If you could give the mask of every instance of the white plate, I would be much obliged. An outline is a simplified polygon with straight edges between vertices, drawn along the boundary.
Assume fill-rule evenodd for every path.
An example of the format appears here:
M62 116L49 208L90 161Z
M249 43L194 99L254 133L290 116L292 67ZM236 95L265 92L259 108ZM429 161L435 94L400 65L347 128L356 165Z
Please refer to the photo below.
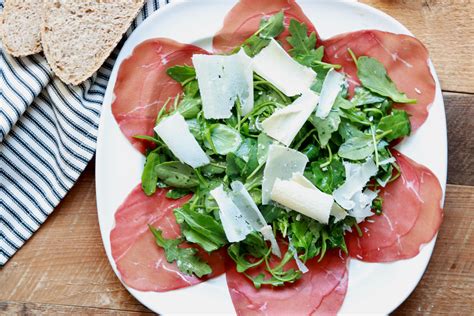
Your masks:
M153 14L133 32L124 45L115 64L107 89L103 105L97 148L96 165L96 186L98 214L103 243L110 263L119 277L112 255L109 236L114 224L114 212L139 181L145 158L133 148L119 130L111 112L111 105L117 72L122 61L131 54L133 48L145 40L154 37L167 37L181 42L194 44L210 50L212 37L221 26L226 13L232 8L234 1L195 1L173 3ZM350 261L349 285L346 297L340 313L371 313L388 314L405 300L420 280L429 261L435 243L434 239L414 258L387 264L365 263L355 260ZM323 39L340 33L365 29L375 29L412 35L404 26L389 16L368 6L354 2L340 1L309 1L298 1L305 13L314 24ZM167 314L176 313L235 313L226 284L224 275L217 278L192 287L164 293L142 292L126 287L138 300L153 311ZM419 130L400 146L401 151L416 161L429 167L437 176L445 191L447 164L447 148L445 114L442 96L437 76L432 68L437 87L435 101L430 110L428 120Z

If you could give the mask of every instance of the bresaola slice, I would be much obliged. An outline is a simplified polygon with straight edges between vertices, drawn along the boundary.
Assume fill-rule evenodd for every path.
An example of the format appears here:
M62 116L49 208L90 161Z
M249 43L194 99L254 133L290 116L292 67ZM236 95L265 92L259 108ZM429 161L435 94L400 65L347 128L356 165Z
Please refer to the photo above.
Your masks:
M357 69L348 51L348 47L358 56L369 56L375 58L384 65L390 77L395 83L399 90L406 93L409 98L417 99L417 104L396 104L395 107L406 110L410 116L412 131L414 131L422 125L428 116L428 109L434 100L436 86L428 64L428 52L422 43L414 37L405 35L373 30L363 30L339 35L323 41L325 48L325 61L331 63L342 65L342 71L348 75L351 90L359 83L357 76Z
M258 29L262 18L271 16L283 10L284 14L284 21L285 29L277 38L287 51L290 47L286 40L289 35L288 28L291 19L297 20L306 24L308 28L308 34L316 31L312 23L303 12L295 0L241 0L226 15L223 26L213 38L213 48L215 53L223 53L228 52L240 45L249 37L255 33Z
M345 273L339 284L330 293L324 297L321 303L317 308L312 315L322 315L327 316L332 315L336 315L343 303L346 295L348 284L349 271L347 269Z
M132 55L122 62L117 77L114 89L115 99L112 105L112 112L122 132L137 150L144 153L146 148L150 146L149 142L133 138L137 135L153 135L153 130L158 112L169 98L174 99L182 90L181 85L165 73L169 67L186 64L192 65L191 58L193 54L209 54L204 50L193 45L184 44L165 38L157 38L144 41L133 50Z
M167 263L164 251L156 245L153 235L149 230L148 224L162 230L164 238L176 238L180 236L180 229L175 220L173 209L180 206L190 199L189 195L178 200L166 199L166 190L158 189L156 193L150 197L145 195L140 184L134 188L115 214L116 224L110 235L112 254L118 270L124 283L137 290L162 292L176 289L196 284L223 273L225 269L223 252L215 252L208 256L204 251L200 252L201 257L210 264L213 270L212 274L208 277L200 279L196 277L187 275L181 272L174 263Z
M422 246L432 240L437 233L443 217L442 203L442 190L439 182L435 175L427 168L418 164L395 150L391 150L401 170L401 176L393 182L388 184L380 193L383 200L383 212L381 216L375 216L359 225L364 235L360 238L356 232L346 235L346 242L351 256L360 260L368 262L388 262L411 258L418 254Z
M236 311L238 315L304 315L317 314L321 311L326 315L336 314L342 304L347 287L347 279L348 273L347 269L348 261L339 251L334 250L327 253L321 263L315 258L306 262L309 271L293 284L288 284L281 287L275 287L263 286L257 290L249 279L244 275L236 271L235 264L232 260L228 260L228 270L226 274L228 288ZM246 272L254 276L262 272L260 265L257 270L253 269ZM297 269L296 262L292 261L285 267ZM286 251L287 245L281 244L282 251Z

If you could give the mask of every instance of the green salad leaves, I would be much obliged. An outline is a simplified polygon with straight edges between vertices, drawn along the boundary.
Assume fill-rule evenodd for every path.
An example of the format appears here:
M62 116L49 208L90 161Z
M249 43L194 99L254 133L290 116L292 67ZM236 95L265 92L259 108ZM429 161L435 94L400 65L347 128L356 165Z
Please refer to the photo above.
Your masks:
M363 86L373 92L379 95L389 97L392 101L400 103L416 103L416 99L410 99L403 93L399 91L388 75L384 67L380 62L373 58L365 56L362 56L356 60L357 70L357 75Z
M186 248L178 247L183 243L184 239L165 239L162 235L162 231L151 226L148 227L153 234L157 245L165 250L166 259L169 263L176 262L178 268L183 272L187 274L194 274L199 277L212 273L211 267L197 256L197 249L193 248Z
M321 260L329 249L335 248L347 252L343 233L352 228L360 232L357 224L358 220L349 213L343 218L331 216L328 224L323 224L303 215L274 204L262 206L262 180L269 147L275 141L262 132L261 123L278 109L285 108L298 97L288 97L261 76L254 74L254 107L246 116L241 116L239 99L237 100L231 118L220 120L204 119L199 88L194 68L185 64L168 68L167 74L182 85L184 91L159 112L156 123L165 117L178 111L185 119L192 134L211 161L207 166L193 168L179 161L158 136L135 136L154 142L156 147L148 151L142 175L142 185L144 193L151 196L159 188L168 188L167 198L178 199L193 193L192 199L173 211L183 237L176 239L165 239L160 230L149 226L157 245L164 249L168 263L174 262L182 272L200 277L212 273L212 269L198 254L198 248L210 253L226 246L229 255L236 263L237 271L246 275L259 288L266 285L279 286L294 282L301 277L302 271L287 268L287 264L297 256L303 263L313 259ZM320 190L331 195L347 180L345 163L361 164L372 158L379 169L370 187L373 191L397 177L397 167L388 149L389 142L410 134L410 121L406 111L392 108L393 103L412 103L417 102L399 91L380 62L367 56L355 57L351 52L357 67L357 73L362 85L349 94L347 85L343 86L336 99L328 116L324 118L316 117L313 113L297 134L290 147L305 154L309 161L303 175ZM271 247L259 232L251 232L242 242L230 243L227 239L219 215L219 208L210 191L221 185L228 190L232 181L241 181L281 244L289 244L280 258L272 255ZM287 40L291 47L289 54L297 62L314 70L317 75L311 89L319 94L329 69L340 69L340 66L323 62L324 46L318 45L316 34L308 31L307 25L291 19ZM283 11L261 21L259 30L231 53L235 53L242 47L251 58L284 31ZM376 197L371 206L372 210L379 214L382 210L382 200Z

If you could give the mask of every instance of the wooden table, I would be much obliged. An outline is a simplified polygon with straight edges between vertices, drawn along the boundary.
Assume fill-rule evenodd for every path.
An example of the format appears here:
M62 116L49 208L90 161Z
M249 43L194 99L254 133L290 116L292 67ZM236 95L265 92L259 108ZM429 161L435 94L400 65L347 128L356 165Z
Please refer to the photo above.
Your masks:
M423 278L416 289L407 300L395 313L400 315L422 313L467 315L474 312L474 118L474 1L451 0L406 1L392 0L367 0L366 2L390 14L406 25L429 49L443 88L447 114L449 146L449 170L445 206L445 217L431 261ZM112 271L104 252L97 222L94 176L94 162L91 162L73 189L41 228L5 266L0 273L0 313L71 313L92 314L151 313L126 291Z

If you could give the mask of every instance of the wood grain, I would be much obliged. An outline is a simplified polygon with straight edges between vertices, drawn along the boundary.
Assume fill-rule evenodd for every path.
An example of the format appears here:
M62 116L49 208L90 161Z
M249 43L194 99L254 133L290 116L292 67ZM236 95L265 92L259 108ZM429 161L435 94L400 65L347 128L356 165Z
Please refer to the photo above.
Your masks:
M439 77L443 90L474 93L474 82L473 78L474 70L474 1L470 0L361 0L360 2L368 4L385 12L404 24L413 34L425 44L429 51Z
M47 304L32 303L5 301L0 303L0 314L9 315L82 315L130 315L134 316L147 315L153 315L152 311L136 312L106 308L96 308L79 306L69 305Z
M431 261L423 278L411 296L395 311L393 315L434 314L468 315L474 312L474 158L474 79L474 0L364 0L363 1L388 13L407 26L428 47L444 90L452 91L444 93L447 117L449 152L448 183L445 206L445 217ZM38 232L27 243L0 271L0 314L36 315L41 314L83 314L87 315L118 314L151 314L148 310L129 294L112 271L104 252L98 226L95 201L94 166L92 161L75 186Z
M474 186L474 120L474 94L443 93L446 107L446 111L448 135L448 154L449 158L448 165L448 183Z

